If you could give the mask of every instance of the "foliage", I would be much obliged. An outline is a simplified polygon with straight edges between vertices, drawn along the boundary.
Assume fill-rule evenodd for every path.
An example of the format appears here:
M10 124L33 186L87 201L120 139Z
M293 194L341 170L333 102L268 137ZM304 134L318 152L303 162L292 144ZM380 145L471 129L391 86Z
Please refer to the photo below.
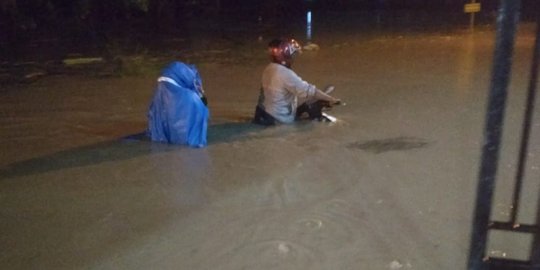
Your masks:
M145 11L143 12L148 12L149 0L125 0L132 3L129 3L140 10Z
M217 22L227 21L227 17L255 21L257 17L264 18L265 23L272 19L277 22L274 28L283 28L302 21L306 8L318 8L324 12L331 9L350 9L357 8L363 10L373 8L396 9L417 9L436 8L461 12L463 4L469 0L317 0L144 0L0 0L0 60L9 60L33 53L37 53L34 48L39 47L42 54L51 53L45 50L56 50L52 53L60 60L68 53L85 53L84 49L95 54L109 53L110 44L124 39L123 44L145 47L142 43L163 38L185 38L194 27L201 27L214 32L210 29L213 20ZM523 0L524 14L540 9L540 0ZM499 0L482 0L482 8L487 11L495 8ZM204 18L208 24L193 23L193 18L198 19ZM78 48L76 52L70 52L70 48ZM43 45L44 40L52 44Z

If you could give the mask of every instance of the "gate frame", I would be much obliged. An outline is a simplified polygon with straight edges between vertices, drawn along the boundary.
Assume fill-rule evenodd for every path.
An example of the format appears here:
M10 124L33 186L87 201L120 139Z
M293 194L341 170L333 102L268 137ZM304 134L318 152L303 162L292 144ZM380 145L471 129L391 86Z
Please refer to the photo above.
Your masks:
M492 208L499 152L507 94L507 90L510 78L513 49L521 5L521 0L501 0L497 20L497 29L496 44L484 134L484 144L477 188L476 201L474 212L468 263L468 270L494 270L529 269L540 270L540 197L538 198L536 224L530 225L517 223L517 217L518 213L529 139L532 116L534 110L535 96L538 77L538 63L540 55L540 10L536 15L536 34L527 99L526 109L523 123L522 136L515 187L513 195L510 220L505 222L495 221L490 221ZM492 258L486 255L488 236L490 230L499 230L520 233L530 233L534 236L529 260L525 261L505 258Z

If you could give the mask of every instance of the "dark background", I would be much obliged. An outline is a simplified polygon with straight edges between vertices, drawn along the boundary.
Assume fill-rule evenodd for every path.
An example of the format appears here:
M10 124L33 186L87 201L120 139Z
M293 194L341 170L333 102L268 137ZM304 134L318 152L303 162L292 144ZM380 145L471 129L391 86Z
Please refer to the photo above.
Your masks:
M463 5L469 1L463 0L273 0L265 1L247 0L1 0L0 5L0 59L5 63L23 59L40 57L51 59L61 59L71 52L79 52L83 54L96 54L111 58L117 50L129 51L145 49L155 50L159 41L170 37L187 38L195 31L205 31L216 37L231 37L229 29L234 28L236 34L262 27L271 28L286 28L305 23L305 13L307 9L321 12L333 13L357 11L359 16L369 17L376 13L389 18L409 13L429 15L438 20L414 20L421 17L415 16L408 21L426 26L451 21L458 17L463 21ZM478 22L493 23L498 0L481 1L482 11L478 16ZM524 21L530 16L529 12L540 9L539 0L523 0L523 17ZM401 24L408 22L401 20L395 24ZM387 25L392 28L398 25Z

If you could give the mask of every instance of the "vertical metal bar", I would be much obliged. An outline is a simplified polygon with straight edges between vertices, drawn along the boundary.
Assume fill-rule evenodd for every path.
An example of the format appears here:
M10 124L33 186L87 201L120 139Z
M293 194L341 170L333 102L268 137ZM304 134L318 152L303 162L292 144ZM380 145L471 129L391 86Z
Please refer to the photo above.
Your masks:
M537 10L536 15L536 25L537 29L536 34L536 38L533 56L533 60L531 71L531 78L529 86L529 91L536 91L538 80L538 67L540 59L540 10ZM530 258L532 269L540 269L540 206L540 196L538 199L537 206L536 227L537 229L534 238L532 246Z
M483 260L486 252L488 230L488 226L490 218L497 166L500 142L503 124L508 84L509 84L514 41L517 26L519 18L519 11L521 4L521 0L501 0L497 20L497 34L494 61L486 119L486 125L484 131L484 144L477 188L476 203L473 218L473 226L471 236L470 250L468 262L468 270L475 270L485 269L486 265Z
M516 223L520 202L520 196L523 183L523 176L526 163L527 152L529 139L532 116L534 110L536 91L536 86L538 75L538 57L539 51L538 30L538 24L537 27L537 34L533 54L531 69L531 73L526 104L526 109L523 123L522 138L518 163L518 168L516 174L516 183L513 196L511 216L510 222Z

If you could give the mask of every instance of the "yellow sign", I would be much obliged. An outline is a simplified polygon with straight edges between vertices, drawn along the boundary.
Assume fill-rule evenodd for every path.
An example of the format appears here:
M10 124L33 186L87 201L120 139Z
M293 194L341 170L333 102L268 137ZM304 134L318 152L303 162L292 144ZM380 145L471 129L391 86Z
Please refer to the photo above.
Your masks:
M470 4L465 4L464 8L464 12L467 13L475 13L480 11L481 10L481 6L480 3L468 3Z

